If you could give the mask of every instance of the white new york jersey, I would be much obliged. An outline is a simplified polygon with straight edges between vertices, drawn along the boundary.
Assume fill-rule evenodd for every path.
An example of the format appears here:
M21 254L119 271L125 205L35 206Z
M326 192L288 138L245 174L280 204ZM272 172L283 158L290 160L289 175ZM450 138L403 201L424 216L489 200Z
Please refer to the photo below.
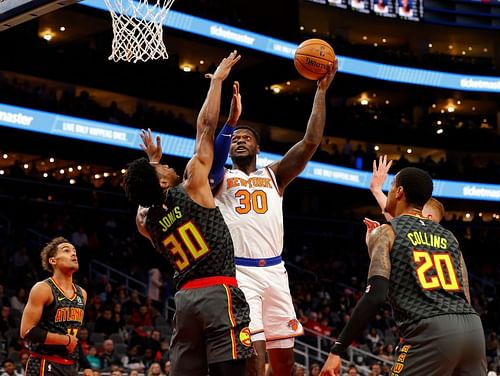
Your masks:
M224 179L215 196L215 200L221 211L225 221L229 228L232 237L236 257L255 258L269 258L281 255L283 247L283 224L282 197L278 191L274 174L268 167L257 170L249 175L239 170L226 170Z

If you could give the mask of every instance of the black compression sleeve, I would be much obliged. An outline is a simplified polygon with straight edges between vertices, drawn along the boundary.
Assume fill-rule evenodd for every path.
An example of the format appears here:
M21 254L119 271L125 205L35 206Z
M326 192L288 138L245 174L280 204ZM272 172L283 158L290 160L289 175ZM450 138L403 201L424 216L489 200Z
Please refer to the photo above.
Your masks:
M37 326L36 326L31 329L25 334L24 338L29 340L32 342L37 343L41 343L41 344L45 343L46 338L48 334L48 331Z
M350 320L340 334L337 340L330 350L331 353L342 356L353 341L359 337L368 324L371 318L375 315L386 300L387 293L389 285L389 281L387 278L380 276L373 276L368 281L367 288L364 295L359 301L352 313Z

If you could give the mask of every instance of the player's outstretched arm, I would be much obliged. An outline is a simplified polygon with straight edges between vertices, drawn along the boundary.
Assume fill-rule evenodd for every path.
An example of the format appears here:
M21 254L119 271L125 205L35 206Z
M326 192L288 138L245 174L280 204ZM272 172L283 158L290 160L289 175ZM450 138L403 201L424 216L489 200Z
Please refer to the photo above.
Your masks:
M379 162L377 167L377 160L373 160L373 170L371 179L370 184L370 190L375 198L385 217L389 222L393 217L389 213L385 212L387 197L382 190L383 185L388 176L388 172L392 164L392 159L387 163L387 155L379 156Z
M213 74L206 74L206 77L210 79L210 86L206 97L197 119L197 128L195 152L194 158L201 164L206 167L208 165L206 172L206 178L213 160L213 152L214 134L218 123L220 106L222 83L228 76L233 66L239 61L241 57L235 49L228 57L223 59Z
M224 165L228 157L231 144L231 138L242 112L242 106L239 83L240 82L236 81L233 84L233 92L230 109L228 120L224 126L223 126L215 140L214 147L214 158L209 175L209 180L212 187L218 186L224 177Z
M50 332L42 328L38 327L39 322L41 318L44 306L50 304L53 299L52 293L49 285L44 282L39 282L34 285L30 292L28 300L22 316L20 328L20 337L32 341L30 342L54 345L64 345L70 354L75 348L79 340L74 336L70 335L66 335Z
M280 161L273 163L270 167L276 176L280 191L282 192L290 182L302 172L309 160L310 160L320 144L323 136L326 118L326 92L334 78L338 67L337 58L329 68L329 71L322 79L318 80L317 88L311 113L305 134L302 140L301 140L290 149Z
M208 91L207 96L197 119L197 131L195 149L195 153L186 166L184 185L189 195L194 201L203 206L210 207L215 206L208 179L209 172L212 166L214 150L214 135L218 120L219 115L222 83L228 76L233 66L239 61L241 57L235 49L228 57L223 59L213 74L207 74L206 77L210 79L210 87Z
M351 318L340 334L337 340L330 351L334 356L330 357L325 366L328 366L330 370L336 363L336 356L343 356L350 345L355 339L359 337L370 321L380 308L385 302L389 286L389 280L391 271L390 254L395 236L393 229L390 225L383 225L373 231L369 244L369 251L371 255L371 260L366 291L352 312ZM329 372L328 368L325 372Z

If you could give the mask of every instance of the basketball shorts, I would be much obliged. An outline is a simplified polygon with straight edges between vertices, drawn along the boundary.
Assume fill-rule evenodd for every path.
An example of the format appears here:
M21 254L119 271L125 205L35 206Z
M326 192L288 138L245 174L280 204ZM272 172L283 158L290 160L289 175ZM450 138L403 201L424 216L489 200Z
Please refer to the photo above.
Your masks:
M236 265L236 274L238 285L244 293L250 308L250 331L253 341L265 340L267 349L278 348L289 348L294 346L294 337L302 335L303 331L302 325L297 319L290 292L287 272L283 262L276 265L260 267Z
M173 376L206 376L208 372L208 365L210 364L251 357L254 353L250 338L249 323L249 307L240 288L226 285L218 284L212 286L186 289L182 289L175 294L176 311L173 320L173 332L170 352Z
M36 357L30 356L28 360L26 365L25 376L43 376L47 375L64 376L78 376L78 367L77 363L69 364L61 364L61 362L49 356L47 357Z
M485 337L479 316L474 314L451 314L422 319L417 323L409 326L402 331L403 338L398 347L394 364L389 375L394 376L453 376L457 375L464 376L485 376L487 372L487 367L485 351Z

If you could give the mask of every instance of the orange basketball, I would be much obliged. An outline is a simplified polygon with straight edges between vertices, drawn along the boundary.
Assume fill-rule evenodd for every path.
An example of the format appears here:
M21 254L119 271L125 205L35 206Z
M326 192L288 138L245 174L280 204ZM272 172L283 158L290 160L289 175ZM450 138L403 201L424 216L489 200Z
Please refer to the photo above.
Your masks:
M326 42L320 39L308 39L303 42L297 47L294 58L294 65L298 72L304 77L311 80L317 80L323 77L327 72L329 63L333 63L335 59L335 54L332 47Z

